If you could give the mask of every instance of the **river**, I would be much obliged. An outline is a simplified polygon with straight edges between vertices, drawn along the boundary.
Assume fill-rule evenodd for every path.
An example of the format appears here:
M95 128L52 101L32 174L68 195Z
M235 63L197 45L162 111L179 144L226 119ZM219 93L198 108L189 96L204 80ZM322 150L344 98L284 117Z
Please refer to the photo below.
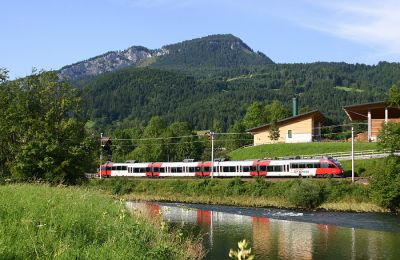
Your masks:
M228 259L229 248L237 249L237 242L245 238L249 242L256 259L400 259L400 216L392 214L357 213L323 212L316 212L261 208L253 208L175 203L161 203L127 202L128 208L136 208L149 218L156 218L161 211L163 219L173 225L181 227L184 231L196 234L203 234L203 243L208 251L206 259Z

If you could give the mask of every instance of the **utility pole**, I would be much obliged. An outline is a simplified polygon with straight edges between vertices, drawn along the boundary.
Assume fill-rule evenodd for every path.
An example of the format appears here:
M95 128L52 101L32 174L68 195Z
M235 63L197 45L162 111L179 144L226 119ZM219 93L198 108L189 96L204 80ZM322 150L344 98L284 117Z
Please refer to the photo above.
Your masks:
M213 172L214 168L213 170L214 162L214 132L210 132L211 138L211 177L213 180L214 170Z
M354 184L354 128L352 125L351 130L351 143L352 149L351 156L352 160L351 158L352 162L352 181Z
M103 133L101 133L100 136L101 137L100 140L100 164L99 171L100 179L102 179L102 154L103 146L102 141L103 137Z

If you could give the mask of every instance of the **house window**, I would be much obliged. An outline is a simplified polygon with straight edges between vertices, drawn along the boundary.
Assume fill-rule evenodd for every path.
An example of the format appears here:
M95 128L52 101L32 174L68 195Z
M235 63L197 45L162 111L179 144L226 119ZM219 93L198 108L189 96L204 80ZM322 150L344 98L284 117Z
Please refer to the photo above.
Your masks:
M292 138L292 130L288 130L288 138Z

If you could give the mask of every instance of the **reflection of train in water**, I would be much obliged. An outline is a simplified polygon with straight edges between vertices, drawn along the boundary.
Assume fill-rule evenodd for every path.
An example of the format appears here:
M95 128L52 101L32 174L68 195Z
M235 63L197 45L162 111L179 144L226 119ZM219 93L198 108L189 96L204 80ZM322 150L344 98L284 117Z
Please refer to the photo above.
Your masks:
M137 177L166 177L170 176L177 177L210 177L211 175L215 177L234 177L238 176L243 177L261 176L270 177L279 177L322 176L342 176L344 170L339 162L331 158L326 158L316 159L311 159L266 160L240 161L215 161L212 166L212 162L167 162L145 163L128 162L124 163L118 163L108 162L102 165L98 173L103 177L116 177L120 176Z

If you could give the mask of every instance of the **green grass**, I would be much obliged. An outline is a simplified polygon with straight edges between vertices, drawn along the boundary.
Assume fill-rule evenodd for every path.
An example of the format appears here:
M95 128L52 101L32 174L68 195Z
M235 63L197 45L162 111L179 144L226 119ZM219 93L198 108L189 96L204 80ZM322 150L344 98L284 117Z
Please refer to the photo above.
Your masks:
M382 164L384 163L385 159L386 158L380 158L376 159L355 160L355 175L358 176L370 176L377 170L377 166L382 166L381 170L382 169L384 168ZM345 171L346 176L350 176L351 174L351 160L349 161L341 161L341 163Z
M42 185L0 185L0 259L51 259L55 258L64 259L193 259L196 253L190 253L191 244L183 240L177 235L160 230L155 223L150 223L138 214L132 214L126 210L123 201L115 201L110 195L104 195L97 191L79 188L53 187Z
M369 187L365 185L353 184L348 180L340 179L295 179L287 181L271 181L260 178L255 181L244 182L237 178L232 179L165 179L159 180L137 179L123 179L91 180L89 184L90 186L109 191L125 199L135 200L156 201L175 201L190 203L198 203L241 206L266 207L270 206L275 207L295 208L300 207L317 207L329 203L329 207L325 206L324 209L332 208L336 210L340 205L341 210L362 211L383 211L385 210L371 203L369 195ZM297 193L295 199L289 195L295 192ZM313 198L309 198L309 194L313 194ZM306 198L298 200L296 198ZM343 205L347 206L346 210ZM300 189L296 188L300 185Z
M355 88L348 87L342 86L336 86L335 88L342 91L351 92L355 92L360 93L364 92L364 90Z
M233 160L258 159L288 156L307 155L321 154L325 154L341 152L351 152L351 142L314 142L312 143L302 143L290 144L286 143L280 144L270 144L255 146L244 148L238 149L229 153L230 158ZM355 149L356 151L377 149L377 144L375 143L360 142L355 144Z

